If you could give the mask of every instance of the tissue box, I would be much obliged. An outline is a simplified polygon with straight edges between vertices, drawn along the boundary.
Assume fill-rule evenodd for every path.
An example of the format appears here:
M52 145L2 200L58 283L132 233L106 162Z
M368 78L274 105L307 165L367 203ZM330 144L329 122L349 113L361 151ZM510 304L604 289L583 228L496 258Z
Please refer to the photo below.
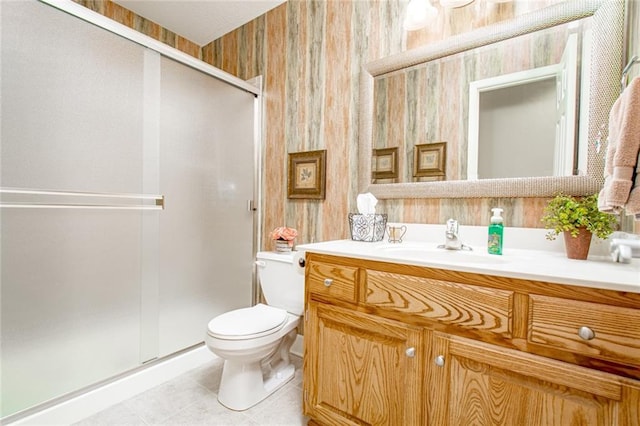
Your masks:
M376 242L383 240L387 219L387 214L361 214L349 213L349 222L351 234L351 239L355 241Z

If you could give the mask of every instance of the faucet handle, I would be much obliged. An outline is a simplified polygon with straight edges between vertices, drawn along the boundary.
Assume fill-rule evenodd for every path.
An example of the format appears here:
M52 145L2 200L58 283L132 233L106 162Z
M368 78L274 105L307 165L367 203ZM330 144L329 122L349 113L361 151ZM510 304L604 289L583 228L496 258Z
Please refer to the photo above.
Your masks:
M640 240L636 239L621 239L613 238L610 243L610 253L613 261L623 263L630 263L633 257L640 257Z
M447 220L446 225L446 232L449 233L457 234L458 232L458 228L459 226L457 220L451 218Z

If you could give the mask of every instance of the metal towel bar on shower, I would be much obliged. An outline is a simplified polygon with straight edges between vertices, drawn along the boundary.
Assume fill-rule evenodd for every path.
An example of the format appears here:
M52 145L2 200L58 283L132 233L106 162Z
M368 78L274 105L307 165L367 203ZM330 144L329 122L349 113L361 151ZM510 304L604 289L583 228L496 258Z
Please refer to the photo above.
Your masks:
M133 210L164 210L164 195L138 194L107 193L49 190L13 188L0 188L0 194L3 195L0 201L0 208L49 208L94 209ZM89 203L57 202L36 202L29 200L20 199L26 197L34 197L32 196L83 198L98 198L116 200L139 200L141 203L133 204L121 204L113 203L109 204ZM9 201L4 199L4 194L18 198L18 199ZM144 201L153 201L155 204L143 204Z
M636 64L640 64L640 58L638 55L634 55L630 60L626 66L624 68L622 72L621 85L621 92L626 88L627 82L627 78L631 68Z

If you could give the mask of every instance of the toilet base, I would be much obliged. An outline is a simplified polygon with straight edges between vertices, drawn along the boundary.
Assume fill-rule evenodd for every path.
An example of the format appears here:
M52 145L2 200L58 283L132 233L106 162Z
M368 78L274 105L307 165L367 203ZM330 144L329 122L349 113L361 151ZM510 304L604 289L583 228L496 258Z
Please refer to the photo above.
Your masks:
M298 331L294 329L286 336L282 340L275 352L266 359L253 362L239 362L232 359L225 360L218 396L218 401L227 408L238 411L243 411L259 403L292 379L295 374L295 368L289 361L288 352L296 337Z

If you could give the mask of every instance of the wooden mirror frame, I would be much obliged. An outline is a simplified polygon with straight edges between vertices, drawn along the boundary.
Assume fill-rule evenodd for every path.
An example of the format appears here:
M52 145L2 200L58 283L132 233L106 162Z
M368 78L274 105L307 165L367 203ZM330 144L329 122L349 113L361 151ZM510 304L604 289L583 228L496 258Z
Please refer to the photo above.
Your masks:
M360 193L369 192L380 199L423 198L525 197L541 197L552 196L559 191L572 195L586 195L598 192L603 183L605 145L598 152L595 142L598 137L606 139L608 132L608 117L610 109L619 95L623 56L625 2L614 0L577 0L565 2L506 21L452 37L445 40L374 61L364 66L360 78L359 140L358 168L359 189ZM588 140L578 142L587 149L587 175L581 176L540 177L379 184L372 183L371 161L373 148L372 143L373 119L374 78L392 72L486 45L591 16L593 17L591 64L589 89Z

